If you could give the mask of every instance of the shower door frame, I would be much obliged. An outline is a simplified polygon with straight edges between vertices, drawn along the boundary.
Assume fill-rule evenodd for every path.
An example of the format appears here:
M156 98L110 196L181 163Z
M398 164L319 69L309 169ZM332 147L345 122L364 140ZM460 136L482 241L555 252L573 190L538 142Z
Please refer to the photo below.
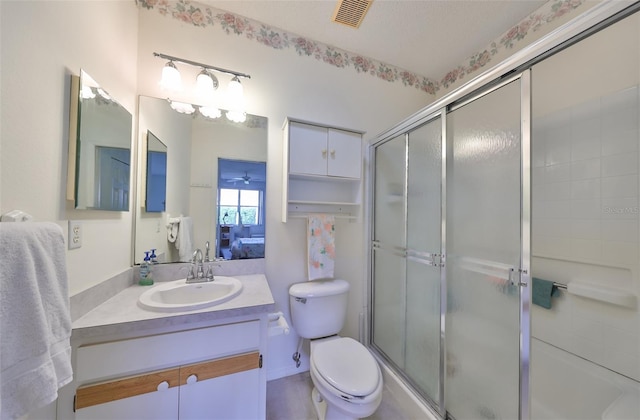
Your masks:
M448 417L446 393L446 324L447 302L447 265L446 261L447 215L447 149L449 142L447 130L447 114L469 103L488 95L504 86L514 82L520 82L520 194L518 198L520 202L520 264L514 277L519 291L519 394L519 420L528 420L530 411L529 385L530 377L530 309L531 293L529 285L530 281L530 240L531 236L530 205L531 188L530 183L530 161L531 97L530 86L531 70L526 70L521 73L479 90L468 96L441 108L401 134L390 136L371 144L370 151L371 172L370 183L374 185L376 181L375 172L375 151L377 147L402 136L406 153L408 153L408 140L411 132L427 124L435 122L439 119L441 127L441 169L440 192L441 243L440 276L440 346L439 387L438 402L419 394L421 398L443 418ZM380 248L373 242L375 227L375 210L371 208L369 264L370 276L370 285L369 320L373 318L375 292L373 285L375 270L373 265L375 249ZM371 341L373 325L370 321L367 344L381 355L382 351ZM405 200L408 199L407 192L408 155L405 160ZM406 200L403 210L408 221ZM401 375L404 381L411 382L407 377ZM369 191L376 191L373 186Z
M375 176L375 147L398 136L407 134L412 130L439 117L443 125L443 161L442 212L446 211L446 113L451 105L474 99L502 86L505 78L511 81L520 78L521 90L521 262L519 282L523 283L520 288L520 331L519 335L520 359L519 419L526 420L530 419L530 312L531 294L530 287L526 287L530 282L531 226L531 165L530 161L531 109L531 81L530 70L533 65L602 29L640 10L640 2L631 3L625 2L606 1L599 4L487 71L423 109L389 130L382 133L369 143L369 167L366 194L369 205L365 207L366 218L369 222L366 241L368 248L368 280L366 284L367 305L362 333L364 342L372 348L373 284L373 250L372 246L374 214L372 195ZM440 402L430 402L414 391L414 396L423 401L429 408L442 417L446 416L446 397L443 391L445 384L446 349L445 345L446 283L441 282L441 297ZM442 213L442 253L446 256L446 213ZM400 374L399 379L412 388ZM441 274L446 275L446 263ZM374 353L381 357L373 347ZM520 73L514 77L510 77L515 73ZM433 403L439 404L434 408Z

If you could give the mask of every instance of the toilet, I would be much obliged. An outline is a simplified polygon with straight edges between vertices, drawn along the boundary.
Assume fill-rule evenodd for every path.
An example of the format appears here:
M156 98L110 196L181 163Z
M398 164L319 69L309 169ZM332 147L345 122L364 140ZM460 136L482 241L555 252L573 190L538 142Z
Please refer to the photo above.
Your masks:
M346 316L349 285L345 280L330 280L312 281L294 284L289 288L291 317L294 328L300 337L310 340L310 375L314 385L311 397L318 416L319 420L356 419L372 415L381 403L383 384L381 372L377 362L369 351L360 342L348 337L341 337L337 335L343 326Z

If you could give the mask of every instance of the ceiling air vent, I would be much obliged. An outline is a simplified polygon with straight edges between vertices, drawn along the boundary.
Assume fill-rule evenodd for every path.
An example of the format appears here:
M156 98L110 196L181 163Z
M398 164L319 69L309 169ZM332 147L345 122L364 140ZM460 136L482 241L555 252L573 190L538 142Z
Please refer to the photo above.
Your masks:
M331 20L335 22L349 26L357 29L360 25L373 0L339 0Z

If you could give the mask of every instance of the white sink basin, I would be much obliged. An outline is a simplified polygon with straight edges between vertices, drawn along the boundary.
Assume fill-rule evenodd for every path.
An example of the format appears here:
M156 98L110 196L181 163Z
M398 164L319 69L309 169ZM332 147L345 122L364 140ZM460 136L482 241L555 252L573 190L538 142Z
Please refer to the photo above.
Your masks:
M144 292L139 298L138 303L142 308L151 310L164 312L185 311L200 309L219 304L227 301L238 295L242 290L242 283L237 279L232 277L216 276L214 281L210 282L194 283L187 284L185 279L159 284Z

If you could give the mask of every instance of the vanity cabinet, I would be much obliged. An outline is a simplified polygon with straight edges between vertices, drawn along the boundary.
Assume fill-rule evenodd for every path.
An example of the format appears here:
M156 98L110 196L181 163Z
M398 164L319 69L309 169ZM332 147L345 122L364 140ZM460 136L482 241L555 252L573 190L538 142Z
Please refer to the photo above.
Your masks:
M344 129L290 119L286 119L284 127L285 140L283 149L284 157L283 222L287 221L288 217L304 216L311 212L332 213L340 217L357 218L361 206L362 170L363 153L362 148L362 132Z
M79 346L76 352L75 389L74 403L75 419L241 419L257 419L265 417L266 394L266 375L262 369L261 340L261 320L254 320L185 331Z

